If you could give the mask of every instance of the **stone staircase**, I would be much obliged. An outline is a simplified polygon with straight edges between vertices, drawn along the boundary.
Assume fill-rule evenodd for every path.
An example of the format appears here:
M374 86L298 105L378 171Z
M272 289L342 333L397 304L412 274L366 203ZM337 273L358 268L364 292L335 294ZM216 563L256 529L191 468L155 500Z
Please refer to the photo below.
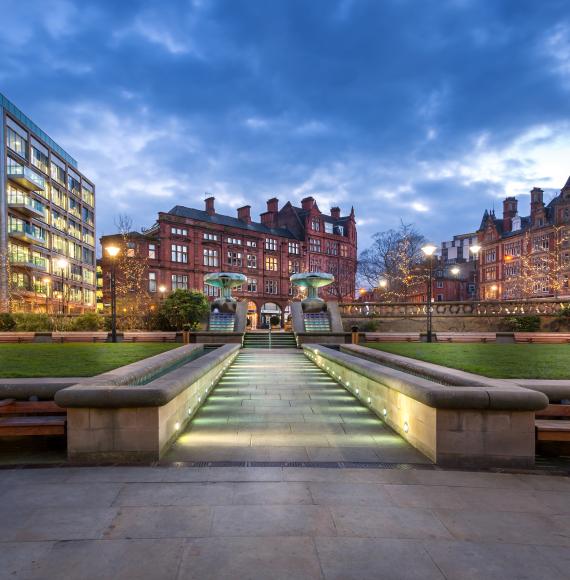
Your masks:
M270 340L269 332L246 332L244 339L243 348L262 349L268 349L297 348L295 336L293 332L271 332L271 345Z

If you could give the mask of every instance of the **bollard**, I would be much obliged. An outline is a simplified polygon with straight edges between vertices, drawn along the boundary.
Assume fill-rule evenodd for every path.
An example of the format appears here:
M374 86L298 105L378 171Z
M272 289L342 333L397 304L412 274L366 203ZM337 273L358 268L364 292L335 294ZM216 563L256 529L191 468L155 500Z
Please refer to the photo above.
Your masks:
M352 344L357 345L359 344L359 327L357 326L352 326L351 330L352 332Z

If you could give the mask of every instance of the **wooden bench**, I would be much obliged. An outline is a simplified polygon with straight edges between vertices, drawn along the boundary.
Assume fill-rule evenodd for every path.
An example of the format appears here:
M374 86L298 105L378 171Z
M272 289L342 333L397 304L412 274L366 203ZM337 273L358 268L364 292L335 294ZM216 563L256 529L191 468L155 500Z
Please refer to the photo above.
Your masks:
M479 343L496 342L496 333L460 333L452 332L448 333L437 332L436 334L438 342L461 343Z
M126 342L176 342L176 332L125 332L123 336L123 341Z
M60 343L87 342L107 342L108 333L104 331L102 332L95 331L89 332L84 332L79 331L75 332L52 332L52 341Z
M30 343L34 341L35 336L35 332L0 332L0 343Z
M418 333L365 333L365 340L368 342L419 342L420 338Z
M520 343L532 343L557 344L570 343L570 333L542 333L538 332L534 333L516 332L514 334L515 342Z
M537 411L535 417L535 427L537 446L538 450L548 455L559 453L567 454L570 448L570 405L556 404L550 404L547 408L541 411Z
M66 409L59 407L54 401L16 401L12 399L0 400L0 436L66 435Z

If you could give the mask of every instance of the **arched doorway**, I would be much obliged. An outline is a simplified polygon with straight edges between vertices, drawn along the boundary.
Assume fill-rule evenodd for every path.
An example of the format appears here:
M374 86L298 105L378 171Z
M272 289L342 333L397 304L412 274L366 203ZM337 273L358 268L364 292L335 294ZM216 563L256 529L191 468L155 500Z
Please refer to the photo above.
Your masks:
M261 310L261 328L269 328L270 322L271 317L275 316L279 318L280 322L279 325L282 326L282 312L281 308L278 304L271 302L267 302L262 305Z
M256 303L252 301L248 301L247 324L247 330L255 330L258 326L258 312Z

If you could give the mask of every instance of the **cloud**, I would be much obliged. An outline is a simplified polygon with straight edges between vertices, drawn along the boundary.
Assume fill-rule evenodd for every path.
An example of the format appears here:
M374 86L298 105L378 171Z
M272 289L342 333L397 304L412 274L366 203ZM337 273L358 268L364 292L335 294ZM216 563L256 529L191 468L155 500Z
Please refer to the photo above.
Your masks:
M551 29L545 34L544 51L547 56L552 62L554 72L559 75L566 86L570 89L570 22L567 21L559 23Z

